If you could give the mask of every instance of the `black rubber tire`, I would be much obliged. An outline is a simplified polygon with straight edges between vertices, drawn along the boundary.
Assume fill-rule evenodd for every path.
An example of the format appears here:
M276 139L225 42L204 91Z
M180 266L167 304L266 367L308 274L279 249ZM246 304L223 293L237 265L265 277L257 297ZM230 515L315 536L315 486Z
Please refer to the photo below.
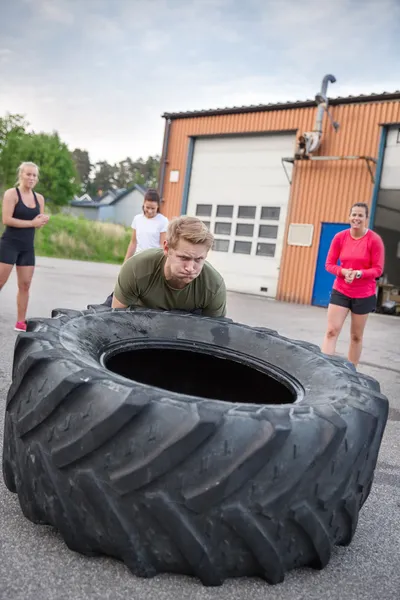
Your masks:
M122 559L135 575L149 577L165 572L196 576L206 585L220 585L227 577L260 576L273 585L284 580L285 571L305 565L320 569L328 564L333 546L350 544L356 529L359 511L370 491L380 445L388 417L388 403L377 382L358 373L346 361L322 355L316 346L283 338L272 330L256 329L234 322L166 312L115 310L100 305L84 311L54 310L51 319L30 320L27 333L19 335L15 346L12 381L8 394L4 435L3 474L8 489L17 492L22 511L33 522L51 524L60 531L70 549L86 554L105 554ZM296 403L282 404L281 394L251 397L251 389L241 403L207 399L146 386L107 370L101 361L102 353L116 344L132 346L137 343L202 352L246 362L270 373L273 379L285 382L296 393ZM208 374L199 373L198 382Z

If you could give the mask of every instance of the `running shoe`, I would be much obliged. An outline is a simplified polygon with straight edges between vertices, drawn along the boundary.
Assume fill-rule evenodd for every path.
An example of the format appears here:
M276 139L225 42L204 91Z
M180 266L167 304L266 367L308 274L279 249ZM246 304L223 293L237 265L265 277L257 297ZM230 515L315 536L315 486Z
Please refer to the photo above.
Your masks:
M27 328L27 326L26 322L17 322L14 328L16 330L14 331L26 332Z

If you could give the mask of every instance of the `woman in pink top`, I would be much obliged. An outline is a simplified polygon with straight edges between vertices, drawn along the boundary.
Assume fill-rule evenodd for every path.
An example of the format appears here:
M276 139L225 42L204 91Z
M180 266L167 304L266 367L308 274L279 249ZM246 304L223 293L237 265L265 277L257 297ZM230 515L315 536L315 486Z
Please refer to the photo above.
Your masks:
M349 311L351 312L351 338L348 356L349 361L357 366L361 355L363 335L369 312L375 311L376 305L376 280L383 272L385 254L383 242L380 236L367 228L368 212L368 206L364 203L357 203L352 206L350 213L350 228L336 234L332 241L326 260L326 270L336 276L332 291L328 308L328 318L327 329L321 351L332 356L335 352L337 340ZM340 266L336 263L340 258Z

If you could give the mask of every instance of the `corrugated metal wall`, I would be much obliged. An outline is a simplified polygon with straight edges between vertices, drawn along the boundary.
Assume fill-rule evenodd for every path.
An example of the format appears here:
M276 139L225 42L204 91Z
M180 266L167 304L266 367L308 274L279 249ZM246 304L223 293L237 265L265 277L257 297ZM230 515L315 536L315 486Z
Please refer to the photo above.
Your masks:
M294 170L287 223L312 223L315 227L312 247L285 246L282 258L277 298L289 302L310 304L320 235L321 222L347 222L350 205L359 201L370 203L373 185L365 160L352 161L331 161L297 162ZM164 193L165 202L163 213L170 218L180 214L189 141L189 137L194 136L269 131L297 130L301 132L313 130L317 108L294 109L188 118L172 120L171 125ZM364 104L346 104L330 107L331 114L340 125L339 132L335 132L325 116L323 140L319 154L327 156L350 155L368 155L377 158L381 123L400 122L400 101L378 101ZM179 183L169 183L170 170L180 170Z

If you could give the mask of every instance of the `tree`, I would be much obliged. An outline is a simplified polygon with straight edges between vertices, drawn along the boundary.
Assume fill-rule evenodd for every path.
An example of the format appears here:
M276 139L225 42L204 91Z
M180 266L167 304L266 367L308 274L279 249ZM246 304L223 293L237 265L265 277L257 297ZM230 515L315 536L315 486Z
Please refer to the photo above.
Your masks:
M88 152L79 149L75 149L72 154L76 166L79 173L83 191L94 197L111 189L116 188L118 189L131 187L135 184L142 185L148 187L156 187L158 179L160 163L160 157L157 155L148 157L145 162L142 157L134 161L129 157L116 164L111 164L104 160L91 165Z
M148 187L157 187L159 177L160 165L160 155L153 156L149 156L145 164L145 176Z
M110 188L117 187L116 182L116 169L115 165L111 165L106 161L102 161L97 163L96 162L92 183L92 189L96 192L94 193L104 192L110 189Z
M128 187L136 184L143 185L147 187L156 187L157 185L160 160L159 156L153 156L155 157L149 156L145 162L141 157L135 161L129 158L127 158L115 166L114 182L120 187Z
M26 132L26 128L30 125L25 121L23 116L17 114L13 115L8 112L5 117L0 117L0 153L6 144L8 138L11 133L22 135Z
M116 172L114 178L115 183L118 188L127 188L132 184L134 177L134 163L130 158L126 158L126 159L118 163L118 165L115 165Z
M53 134L39 133L25 133L18 140L18 144L11 144L7 142L1 153L2 161L13 166L5 179L5 187L15 186L15 173L19 164L24 161L32 161L38 165L40 171L39 182L35 189L45 197L55 208L67 204L79 190L79 177L75 165L68 148L60 139L55 131Z
M159 155L150 156L145 160L139 158L134 161L128 157L117 164L110 164L106 161L101 161L92 166L88 151L77 148L71 152L55 132L51 134L27 132L28 124L22 115L7 113L5 117L0 118L0 188L15 186L16 180L16 172L19 164L24 161L32 161L40 166L40 178L37 190L53 202L53 206L60 206L69 202L77 193L85 191L92 197L113 188L128 188L135 184L156 188L159 174L160 160Z
M18 166L14 158L18 153L19 146L28 126L22 115L14 115L7 113L5 117L0 119L0 188L5 190L11 180L14 185L16 178L16 170Z
M80 182L82 186L82 191L86 191L89 181L92 166L90 161L89 154L86 150L82 150L77 147L71 154L73 159L79 176Z

